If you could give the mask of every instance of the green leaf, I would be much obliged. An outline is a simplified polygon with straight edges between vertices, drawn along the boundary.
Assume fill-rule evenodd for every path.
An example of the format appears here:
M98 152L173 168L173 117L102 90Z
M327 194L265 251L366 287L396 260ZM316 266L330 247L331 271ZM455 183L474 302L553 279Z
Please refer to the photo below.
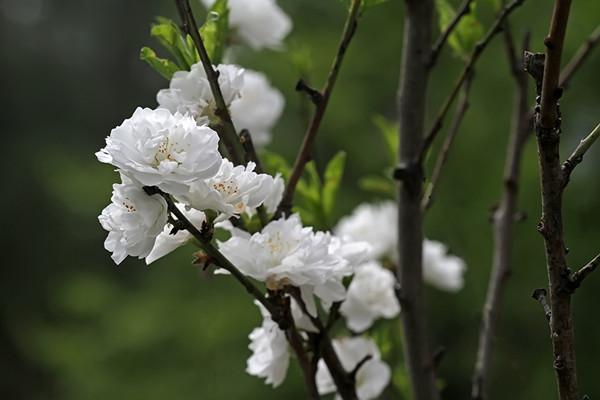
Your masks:
M468 56L472 51L477 42L483 37L483 28L476 16L475 9L476 2L471 3L471 10L469 14L463 16L448 38L448 43L456 55L464 58ZM452 5L446 0L436 0L436 4L439 17L439 22L440 30L444 31L452 21L456 15L456 11Z
M264 150L261 153L261 161L262 165L266 172L274 176L276 173L280 173L286 181L288 180L291 172L291 169L288 163L284 157L276 153Z
M326 217L331 220L333 208L336 203L337 194L343 174L346 158L346 153L340 150L329 162L325 170L322 192L322 196L323 210Z
M156 53L151 48L147 47L143 47L140 51L140 59L148 63L148 64L165 78L170 81L172 75L180 69L178 66L169 60L157 57Z
M181 70L189 70L192 64L196 63L199 58L194 46L188 40L184 40L181 32L176 23L167 18L161 17L157 17L157 23L153 24L151 28L151 36L157 39L159 43L173 55L175 62Z
M221 62L226 45L228 34L228 24L229 12L227 0L217 0L210 9L207 15L206 21L200 29L200 33L204 42L208 54L213 64L218 64Z
M399 123L389 120L381 115L375 115L373 118L373 122L378 129L384 140L387 148L390 159L390 163L393 164L396 162L399 141L398 136Z
M393 197L395 192L395 186L393 180L390 178L385 177L376 175L371 175L363 177L359 181L359 186L362 190L380 195L383 195L387 197Z
M311 161L305 165L305 172L307 176L299 181L296 189L298 193L302 196L305 201L310 202L317 204L321 204L321 180L316 169L315 163Z

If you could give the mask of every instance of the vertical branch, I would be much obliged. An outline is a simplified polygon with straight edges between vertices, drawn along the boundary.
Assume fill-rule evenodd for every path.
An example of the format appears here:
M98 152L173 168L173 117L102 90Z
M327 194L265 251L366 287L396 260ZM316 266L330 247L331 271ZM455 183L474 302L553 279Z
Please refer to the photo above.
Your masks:
M570 0L556 0L551 21L549 34L544 41L546 48L546 55L541 90L541 98L536 118L536 130L541 180L542 214L538 229L544 238L547 270L549 279L551 315L550 326L554 358L554 369L558 386L559 398L563 400L578 400L578 390L574 344L574 332L571 311L571 297L569 269L567 267L562 218L563 176L559 154L561 119L558 108L558 101L562 93L558 85L562 52L571 2Z
M297 89L303 91L308 91L316 107L315 111L305 135L286 186L282 199L273 217L275 219L279 218L282 214L289 214L291 208L296 186L303 173L306 164L310 159L314 141L319 129L338 75L345 55L357 27L362 1L363 0L352 0L351 6L344 27L336 55L331 66L323 91L319 92L309 87L301 80L298 85Z
M400 180L398 187L398 241L399 263L397 273L400 286L403 310L401 314L403 326L403 343L406 363L411 383L412 397L416 400L430 400L438 398L431 355L429 351L422 280L422 249L423 241L421 199L423 184L423 171L420 155L423 144L423 138L427 88L429 73L427 66L430 57L433 8L433 0L405 0L405 16L403 46L398 97L399 134L398 167L395 172L395 177Z
M510 261L512 252L513 234L513 226L517 209L518 187L522 155L525 143L532 127L527 96L528 87L526 74L522 67L522 62L515 48L511 33L507 25L504 31L505 44L510 69L514 79L515 89L511 128L509 138L505 162L503 180L503 190L499 204L493 215L493 234L494 238L492 266L484 305L475 367L472 385L472 398L478 400L488 399L488 386L492 357L492 344L495 334L501 305L507 281L510 274ZM523 50L528 48L528 34L523 41Z

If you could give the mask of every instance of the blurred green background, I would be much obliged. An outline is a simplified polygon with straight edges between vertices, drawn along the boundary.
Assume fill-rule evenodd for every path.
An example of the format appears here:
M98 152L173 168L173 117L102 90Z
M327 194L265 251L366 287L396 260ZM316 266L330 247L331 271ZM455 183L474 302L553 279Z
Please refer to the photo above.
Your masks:
M110 131L138 106L155 107L155 93L168 83L137 58L142 45L158 46L149 36L150 23L159 15L177 18L171 1L0 0L2 94L0 120L8 148L2 159L4 174L1 217L3 258L0 280L0 397L7 399L221 399L304 398L299 371L293 366L283 387L274 390L244 372L249 332L260 323L259 313L232 279L206 276L190 264L192 247L183 249L148 267L141 261L129 259L116 268L103 248L105 234L95 218L108 202L116 174L93 157ZM465 288L456 295L427 289L432 342L448 349L440 371L445 399L464 399L468 396L481 310L491 259L490 209L498 199L511 108L512 85L501 40L497 37L477 65L470 108L452 152L434 205L426 220L426 236L445 242L468 263ZM320 169L339 148L348 153L344 182L336 212L338 217L350 212L358 203L376 198L358 188L357 179L389 167L384 143L373 122L374 114L394 118L402 33L402 1L392 0L366 13L349 52L318 139L315 159ZM530 141L525 152L520 207L530 218L516 226L514 263L496 343L492 387L493 399L549 399L555 396L548 327L539 306L530 297L532 289L546 284L542 241L535 229L540 210L535 145ZM596 146L578 169L565 198L565 221L571 266L579 267L599 251L600 146ZM294 22L288 48L310 52L313 69L308 78L320 87L334 53L345 14L338 0L279 0ZM244 66L265 72L285 95L288 103L270 148L292 160L306 124L306 105L293 90L300 73L285 52L255 52L241 51L238 60ZM581 392L600 397L597 363L600 352L600 327L596 307L600 300L600 278L594 275L575 296L574 307ZM563 97L564 152L572 151L578 140L598 122L600 52L589 58ZM551 10L550 1L530 0L516 12L511 24L518 38L528 29L532 35L532 49L540 52ZM567 60L599 22L600 2L574 2L565 51ZM445 49L430 86L430 112L435 113L460 69L461 62ZM481 1L477 12L485 27L493 20L491 1Z

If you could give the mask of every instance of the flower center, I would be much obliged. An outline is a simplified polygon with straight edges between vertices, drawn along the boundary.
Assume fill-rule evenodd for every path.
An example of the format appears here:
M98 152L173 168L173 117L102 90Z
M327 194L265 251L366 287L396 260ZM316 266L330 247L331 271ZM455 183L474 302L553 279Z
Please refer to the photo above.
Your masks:
M123 207L130 213L134 212L138 211L137 210L129 198L124 198L124 200L122 202Z

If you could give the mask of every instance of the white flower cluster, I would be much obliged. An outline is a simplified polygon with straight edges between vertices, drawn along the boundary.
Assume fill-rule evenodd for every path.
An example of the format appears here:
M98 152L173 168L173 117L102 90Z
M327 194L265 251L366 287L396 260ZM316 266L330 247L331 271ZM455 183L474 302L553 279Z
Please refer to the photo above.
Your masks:
M131 117L112 130L106 141L106 146L96 154L99 161L115 165L121 174L123 183L115 186L111 205L104 209L99 219L103 228L110 232L104 245L113 255L114 260L118 265L128 255L144 258L150 263L189 241L189 233L180 231L171 236L172 225L167 224L168 215L166 201L159 194L148 196L143 187L156 187L175 198L180 208L193 223L200 227L205 218L203 211L210 210L219 213L218 220L239 216L244 213L252 214L256 208L264 203L267 209L272 212L281 198L283 183L282 178L254 172L254 162L244 166L235 166L228 160L220 155L218 148L219 136L206 124L210 119L202 117L211 106L211 101L198 101L194 107L198 114L191 113L192 96L188 97L182 95L179 106L171 108L146 109L138 108ZM238 79L233 67L223 69L231 72L224 81L230 83ZM206 80L206 87L194 93L209 98L205 91L210 89ZM229 98L237 98L238 94L232 94ZM234 89L225 93L235 93Z

